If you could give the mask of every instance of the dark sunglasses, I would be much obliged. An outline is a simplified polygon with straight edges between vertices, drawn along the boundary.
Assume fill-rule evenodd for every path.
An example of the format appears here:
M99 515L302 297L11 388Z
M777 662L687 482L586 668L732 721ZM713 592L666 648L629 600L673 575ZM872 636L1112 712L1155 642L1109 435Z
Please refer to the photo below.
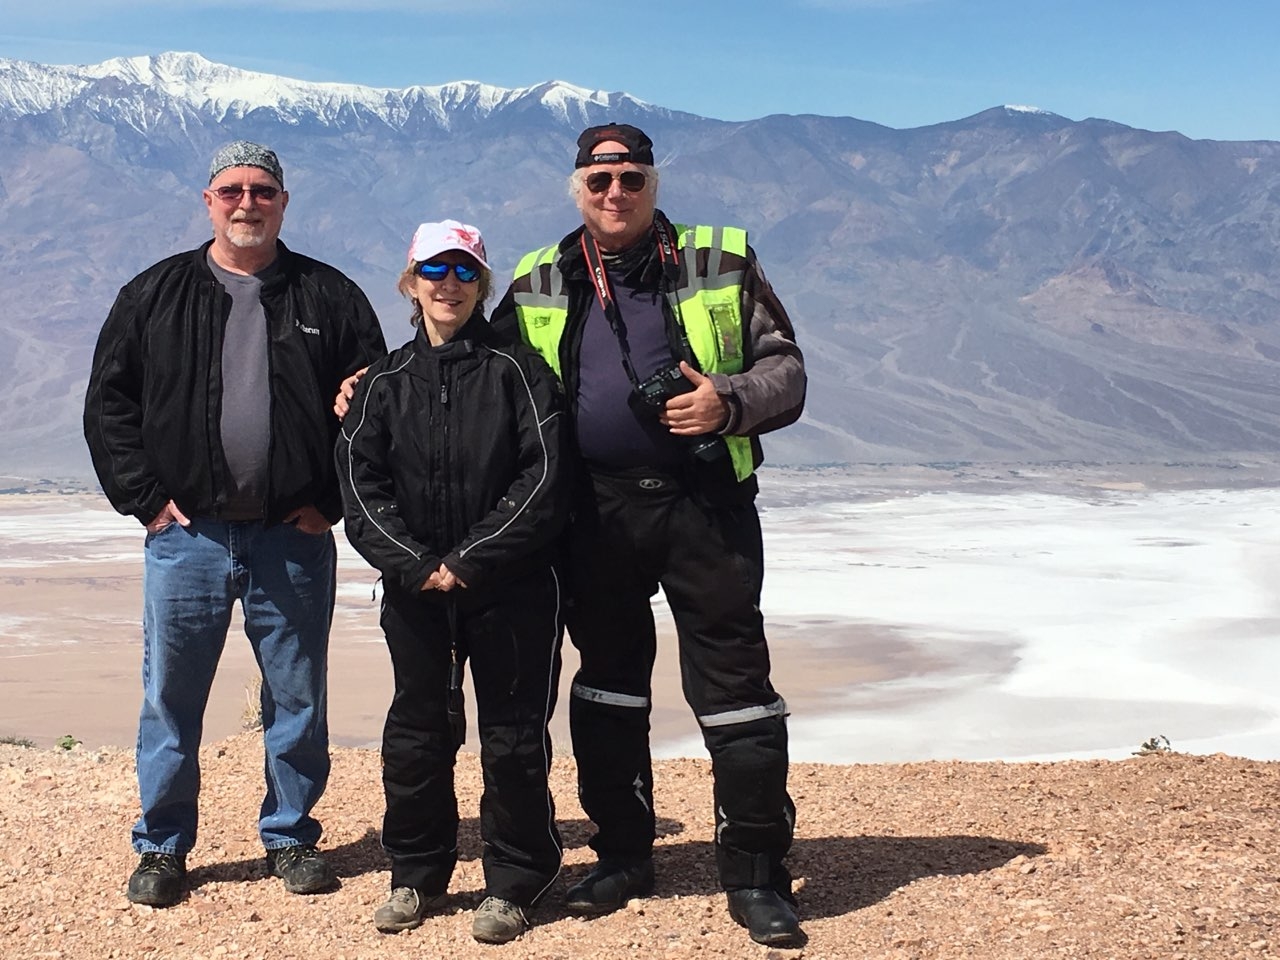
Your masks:
M590 193L597 194L606 192L615 178L624 190L631 193L636 193L643 190L647 181L646 175L638 171L628 171L616 174L603 171L598 171L588 175L585 179L585 184Z
M238 203L241 199L243 194L246 190L254 202L262 201L267 202L273 201L281 191L277 188L267 185L243 185L239 186L226 185L210 189L221 201L229 203Z
M435 282L444 281L451 269L459 281L465 283L476 282L480 275L480 268L461 263L451 264L434 261L427 261L419 264L416 269L416 273L425 279Z

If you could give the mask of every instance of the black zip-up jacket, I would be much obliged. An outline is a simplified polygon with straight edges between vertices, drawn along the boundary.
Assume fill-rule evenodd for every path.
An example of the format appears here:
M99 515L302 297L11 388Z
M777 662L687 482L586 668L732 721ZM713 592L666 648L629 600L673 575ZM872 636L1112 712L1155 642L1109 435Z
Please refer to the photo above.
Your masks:
M478 310L448 343L432 347L423 332L370 368L356 388L335 452L345 508L345 532L357 551L399 589L416 593L442 562L468 587L454 594L462 603L481 604L494 596L494 589L544 566L552 559L554 543L566 519L566 498L561 480L561 393L551 368L524 344L502 344Z
M120 512L148 524L171 499L188 515L215 516L228 498L230 475L220 437L223 336L232 301L207 265L208 241L200 248L170 257L148 268L121 289L98 338L86 396L83 427L97 475L110 502ZM333 523L342 516L332 450L341 424L332 413L332 400L344 378L387 353L375 313L361 290L337 269L278 245L277 267L263 285L260 295L269 327L270 441L264 519L276 523L300 506L313 505Z

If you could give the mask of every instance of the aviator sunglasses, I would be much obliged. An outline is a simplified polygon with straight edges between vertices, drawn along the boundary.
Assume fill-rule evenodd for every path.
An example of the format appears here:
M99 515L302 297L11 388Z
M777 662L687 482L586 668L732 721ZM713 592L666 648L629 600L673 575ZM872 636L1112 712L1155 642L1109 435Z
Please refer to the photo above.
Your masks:
M637 171L626 171L618 174L602 171L598 171L588 175L584 181L587 188L592 194L598 194L606 192L614 179L617 179L623 189L630 193L637 193L644 189L647 179L644 173Z
M443 281L447 276L451 269L459 281L463 283L471 283L477 281L480 274L479 268L461 263L451 264L435 261L427 261L419 264L416 269L416 273L425 279L435 282Z
M274 200L281 191L274 186L254 184L256 185L226 185L209 189L222 201L228 203L239 203L244 192L247 191L254 202L269 202Z

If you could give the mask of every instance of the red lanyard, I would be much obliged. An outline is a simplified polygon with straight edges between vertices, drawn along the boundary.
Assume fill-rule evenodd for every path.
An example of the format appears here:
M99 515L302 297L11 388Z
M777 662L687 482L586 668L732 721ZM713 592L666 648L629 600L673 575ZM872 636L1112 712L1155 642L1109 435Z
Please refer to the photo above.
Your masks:
M601 308L619 344L622 363L632 385L638 387L641 381L632 363L625 325L613 296L611 287L596 240L585 229L580 238L580 243ZM681 358L693 362L693 356L684 327L678 299L673 289L675 284L667 267L676 265L674 241L665 218L655 218L653 230L660 259L663 265L662 291L668 302L685 356Z

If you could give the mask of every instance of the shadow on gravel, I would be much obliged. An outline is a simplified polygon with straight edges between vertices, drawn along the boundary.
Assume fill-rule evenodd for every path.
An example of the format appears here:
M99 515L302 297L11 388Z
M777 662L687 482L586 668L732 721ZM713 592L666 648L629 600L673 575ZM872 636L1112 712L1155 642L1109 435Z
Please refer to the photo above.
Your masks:
M321 845L320 850L331 865L339 878L353 877L390 869L390 860L382 848L379 832L370 827L360 839L327 850Z
M569 850L586 847L596 828L590 820L582 818L569 821L559 820L557 824L560 830L563 848ZM670 818L656 817L656 837L660 838L682 834L685 828L682 822ZM478 850L480 841L477 822L475 837L475 846Z
M370 827L358 840L328 848L322 840L318 848L339 879L347 878L389 869L389 860L382 848L378 832ZM195 889L205 883L224 882L248 882L260 880L269 875L263 855L250 859L204 864L189 871L189 885Z
M1000 868L1018 856L1035 857L1048 852L1044 845L978 836L892 837L862 836L795 840L787 862L793 874L806 882L798 897L802 920L843 915L874 904L910 882L932 876L963 876ZM719 894L713 844L707 841L689 841L655 847L656 898ZM562 879L566 887L586 873L587 866L567 870ZM554 895L549 905L556 913L563 910L562 900L557 905Z
M801 920L843 915L876 903L907 884L926 877L976 874L1002 867L1018 856L1037 857L1048 851L1044 845L991 838L987 836L893 837L869 836L796 839L787 862L794 876L804 878L805 886L799 894ZM714 844L703 839L666 843L660 839L683 834L685 826L677 820L658 819L659 845L654 849L658 899L674 896L715 895L721 891L716 872ZM341 879L390 869L376 830L370 828L359 840L321 850ZM193 869L188 877L193 888L212 882L253 882L267 876L263 857L203 865ZM563 891L587 873L593 861L566 868L539 914L545 917L564 916ZM459 827L459 860L479 859L481 851L478 818L465 818ZM559 823L566 850L585 845L595 828L588 820L578 819ZM482 894L469 898L478 902Z
M378 831L370 827L360 839L329 848L322 840L318 848L340 879L353 877L390 869L390 860L382 848ZM255 858L205 864L191 868L189 882L193 889L205 883L257 881L267 876L264 856ZM478 817L461 819L458 836L458 859L462 861L479 860L482 854L482 844ZM564 849L568 850L586 846L595 829L590 820L580 819L558 822ZM681 822L667 818L658 818L657 831L659 837L679 835L685 827ZM584 866L581 871L584 875L588 868Z
M800 894L801 916L815 918L842 915L872 905L911 882L930 876L960 876L985 872L1002 867L1018 856L1035 857L1046 853L1048 848L1040 844L977 836L956 835L935 837L893 837L871 836L796 840L787 863L795 876L805 878L805 887Z
M259 880L267 875L264 856L253 859L210 863L193 868L188 871L188 887L193 890L207 883L225 883L248 882Z

